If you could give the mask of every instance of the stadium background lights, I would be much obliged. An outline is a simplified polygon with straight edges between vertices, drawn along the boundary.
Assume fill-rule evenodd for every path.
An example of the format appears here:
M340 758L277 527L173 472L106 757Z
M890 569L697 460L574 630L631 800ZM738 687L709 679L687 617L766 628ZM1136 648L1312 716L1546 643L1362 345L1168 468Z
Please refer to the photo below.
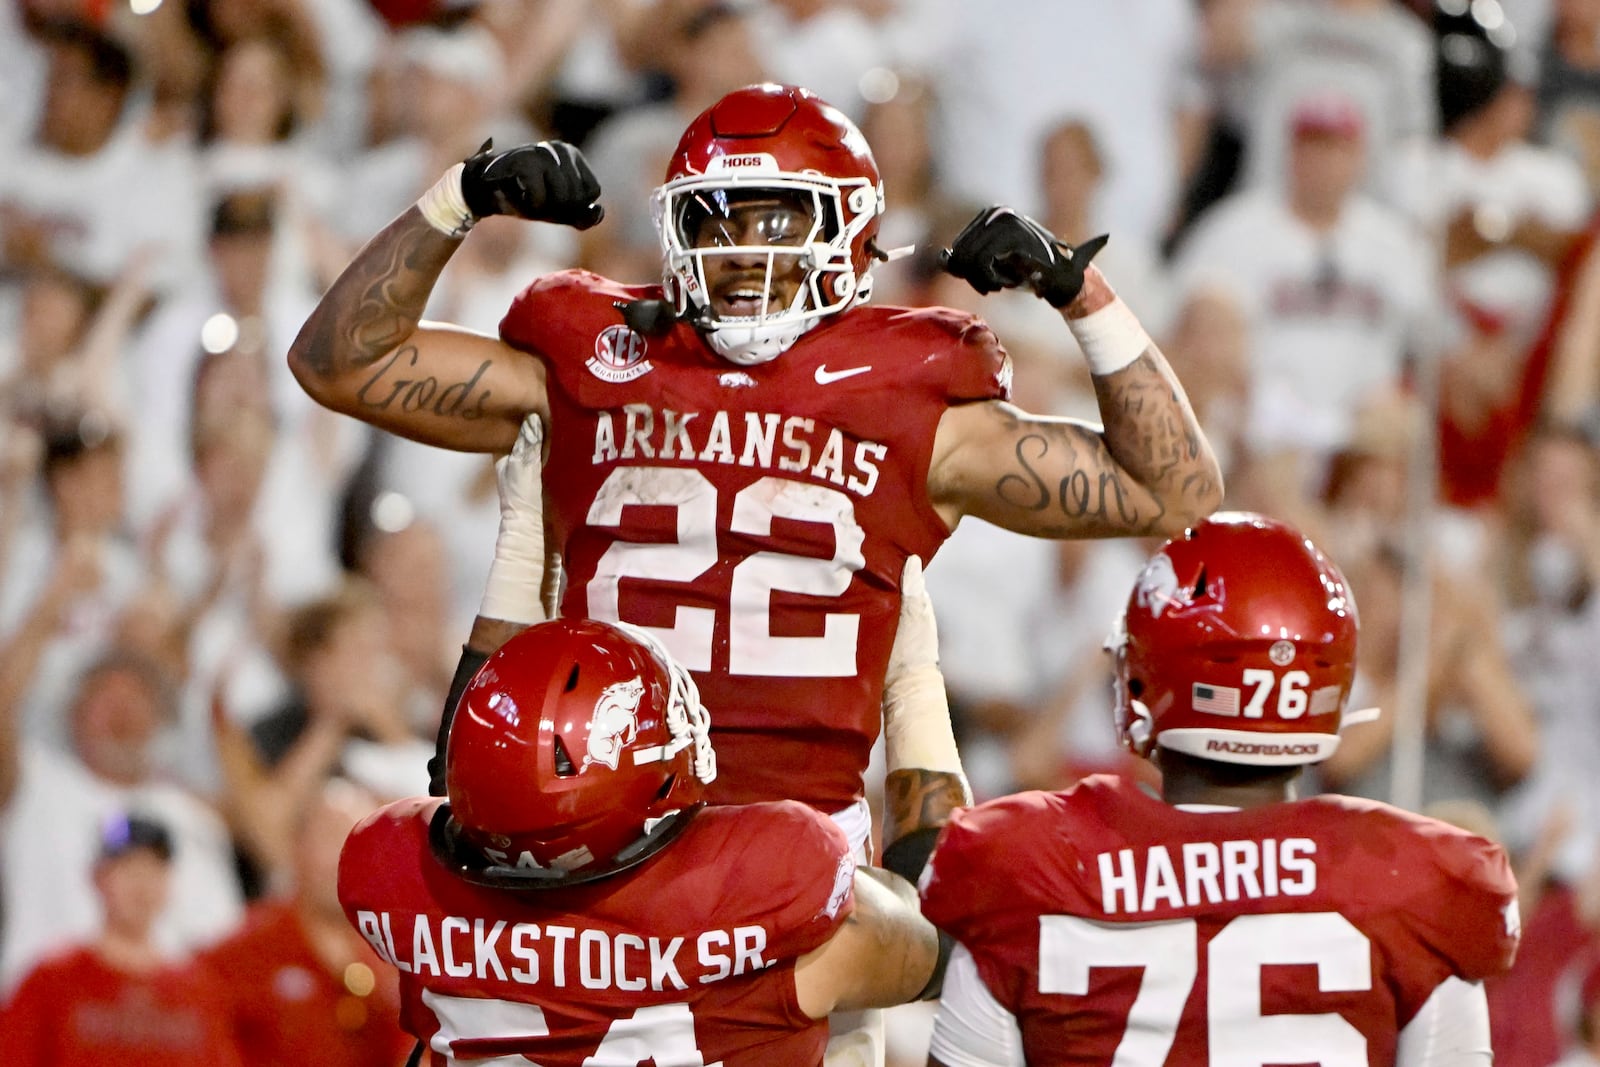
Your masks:
M370 508L370 518L374 527L386 533L397 533L409 527L416 518L416 510L409 498L402 494L390 490L377 495Z
M217 354L228 351L236 345L240 336L239 324L232 316L224 312L219 312L207 319L200 331L201 344L206 353Z

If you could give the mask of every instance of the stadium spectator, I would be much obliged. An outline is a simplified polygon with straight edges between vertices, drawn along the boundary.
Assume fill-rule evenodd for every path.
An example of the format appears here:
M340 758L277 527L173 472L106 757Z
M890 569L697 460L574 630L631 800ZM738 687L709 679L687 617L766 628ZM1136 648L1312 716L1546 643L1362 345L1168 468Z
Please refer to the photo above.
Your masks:
M274 1067L297 1063L342 1067L399 1067L413 1045L400 1028L398 978L347 923L337 893L338 855L350 830L379 805L375 796L347 781L333 779L306 800L294 818L293 883L288 892L252 904L239 931L204 954L203 962L228 978L226 989L231 1032L244 1067Z
M1565 152L1583 169L1592 195L1600 196L1600 7L1591 0L1555 0L1552 5L1554 18L1548 36L1541 44L1538 92L1538 121L1541 140Z
M1437 130L1434 78L1434 45L1426 24L1403 4L1388 0L1247 0L1226 5L1243 11L1231 21L1239 36L1229 46L1244 57L1244 79L1230 87L1237 95L1226 100L1246 132L1246 185L1260 184L1281 189L1291 178L1291 115L1298 102L1310 95L1335 95L1349 100L1366 132L1366 151L1357 175L1359 183L1373 197L1392 204L1407 174L1408 157L1429 142Z
M61 752L21 732L15 693L26 685L36 665L36 638L25 628L0 655L0 813L4 814L4 833L0 840L0 896L6 921L6 937L0 949L0 988L7 988L44 955L93 935L102 918L93 883L96 841L103 820L133 806L166 824L174 842L171 897L157 918L153 936L164 951L177 954L210 943L230 930L241 913L241 892L228 833L220 817L197 796L163 778L155 764L157 734L172 718L172 684L150 660L114 649L105 652L76 680L77 692L68 705L57 709L71 731L71 753ZM53 577L40 611L57 612L92 562L69 557Z
M1331 454L1349 440L1358 407L1372 396L1398 387L1406 357L1424 349L1426 320L1436 299L1430 252L1399 215L1361 192L1358 185L1369 135L1362 112L1349 97L1318 93L1297 101L1290 115L1292 137L1287 188L1260 185L1222 200L1195 225L1180 250L1174 270L1179 309L1192 293L1229 294L1248 324L1250 393L1245 432L1251 467L1240 481L1269 478L1280 510L1316 494Z
M87 1063L113 1063L134 1067L239 1067L241 1062L224 1014L226 977L199 964L166 958L154 933L157 920L167 907L175 840L163 824L139 814L108 819L94 864L93 880L104 917L101 930L84 945L57 954L35 966L0 1011L0 1031L5 1034L6 1062L21 1067L64 1067Z
M123 438L104 413L72 409L47 419L42 427L43 449L39 470L44 506L28 508L3 565L0 582L0 644L12 649L28 646L27 669L5 680L14 689L18 727L26 736L65 751L69 732L59 710L67 704L79 673L103 652L113 632L116 618L136 597L144 581L145 563L124 525Z
M34 33L48 57L47 86L36 125L26 141L7 146L8 166L0 171L0 265L10 270L56 264L97 282L110 283L138 247L154 247L162 252L153 272L153 282L163 293L191 280L200 244L196 175L156 152L129 113L136 70L128 47L114 37L80 22L47 20Z

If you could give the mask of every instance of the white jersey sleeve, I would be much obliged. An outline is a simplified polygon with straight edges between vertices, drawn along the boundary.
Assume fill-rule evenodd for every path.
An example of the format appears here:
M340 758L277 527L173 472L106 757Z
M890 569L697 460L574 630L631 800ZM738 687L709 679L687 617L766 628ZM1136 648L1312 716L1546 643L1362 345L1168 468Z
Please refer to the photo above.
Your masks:
M1485 993L1481 983L1469 982L1453 976L1438 985L1423 1006L1398 1035L1395 1067L1492 1067L1489 1015Z
M1020 1030L1014 1016L997 1001L985 985L969 950L957 942L952 951L944 979L930 1043L930 1058L948 1067L1025 1067Z

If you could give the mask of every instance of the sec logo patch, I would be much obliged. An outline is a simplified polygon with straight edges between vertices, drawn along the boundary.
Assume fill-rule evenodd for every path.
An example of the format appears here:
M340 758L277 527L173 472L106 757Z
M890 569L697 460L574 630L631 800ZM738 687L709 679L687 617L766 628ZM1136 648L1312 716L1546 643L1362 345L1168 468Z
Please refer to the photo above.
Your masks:
M646 357L647 341L643 336L625 325L613 325L600 332L596 337L594 356L587 361L586 366L598 378L615 384L635 380L652 370L653 366Z

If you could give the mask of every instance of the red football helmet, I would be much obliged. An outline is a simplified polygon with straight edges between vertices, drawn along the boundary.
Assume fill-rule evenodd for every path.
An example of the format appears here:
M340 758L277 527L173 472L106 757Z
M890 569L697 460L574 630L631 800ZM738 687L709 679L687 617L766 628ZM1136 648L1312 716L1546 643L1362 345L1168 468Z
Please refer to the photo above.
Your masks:
M665 180L652 197L652 211L663 243L665 287L679 313L697 323L717 351L731 361L747 365L774 359L821 318L869 299L878 218L885 206L879 171L864 137L848 117L804 88L764 83L729 93L696 118L684 133L668 166ZM805 278L789 307L773 308L763 298L748 316L717 316L710 303L705 266L708 256L765 257L768 295L778 257L799 257ZM781 237L756 245L698 239L707 226L728 220L739 203L766 196L795 211L800 225L785 227Z
M1153 743L1200 758L1232 763L1278 766L1316 762L1331 756L1338 744L1340 727L1360 719L1344 712L1355 673L1358 621L1355 601L1339 568L1299 532L1284 524L1255 513L1216 513L1165 544L1145 565L1107 647L1116 656L1116 720L1121 741L1138 755L1149 755Z
M702 803L703 789L716 775L708 721L692 679L651 636L629 626L563 618L528 628L491 655L464 692L451 726L446 755L447 806L435 823L434 849L464 877L488 885L571 884L609 875L641 862L664 846Z

